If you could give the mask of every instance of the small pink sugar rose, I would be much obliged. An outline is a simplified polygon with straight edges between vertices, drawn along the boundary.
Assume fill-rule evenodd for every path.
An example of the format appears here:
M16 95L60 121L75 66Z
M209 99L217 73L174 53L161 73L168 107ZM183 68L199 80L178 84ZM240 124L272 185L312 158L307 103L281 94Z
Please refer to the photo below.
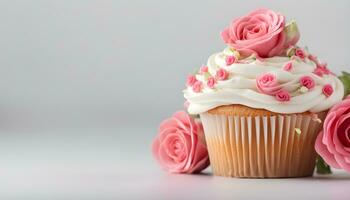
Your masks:
M278 91L275 96L276 99L281 102L285 102L290 100L290 95L288 91L281 89L283 90Z
M214 77L209 77L207 81L207 86L212 89L213 89L216 83L216 81Z
M295 55L303 60L304 60L306 56L304 51L301 49L299 48L295 50Z
M208 66L203 65L200 69L200 71L203 75L203 73L207 73L208 71Z
M197 81L193 84L192 88L195 93L197 93L201 92L203 86L201 81Z
M323 94L327 97L331 96L333 92L333 87L329 84L325 84L327 85L324 85L322 90Z
M311 54L307 57L316 64L316 68L313 73L317 75L323 77L321 76L330 74L335 75L335 74L330 71L327 67L327 63L320 63L320 62L317 58L317 57Z
M308 59L312 61L317 64L319 63L317 56L310 54L309 53Z
M347 98L332 107L329 111L327 115L323 125L323 129L318 136L316 140L315 147L317 152L325 161L328 164L332 167L337 168L343 169L350 173L350 95Z
M186 85L190 87L194 85L193 84L197 81L195 76L193 75L188 75L186 83Z
M334 74L327 68L327 64L326 63L320 64L321 63L317 64L317 66L313 73L317 75L322 77L323 75Z
M292 62L289 62L285 64L283 68L283 70L287 71L291 71L293 67Z
M281 88L279 84L275 75L271 73L267 73L265 74L260 75L262 76L257 77L256 82L256 86L259 92L269 95L275 95Z
M153 156L161 166L165 170L172 173L198 173L204 169L209 165L209 158L207 149L204 140L204 136L202 124L196 121L183 111L180 111L175 113L172 117L163 121L159 128L159 132L152 145L152 150Z
M301 85L306 87L306 88L310 89L314 88L315 84L315 81L309 76L302 76L300 79L300 83Z
M222 80L220 81L225 80L227 79L229 74L228 73L226 70L221 68L222 69L220 69L216 72L216 76L215 76L217 80Z
M284 30L285 24L285 17L282 15L271 10L266 9L262 8L254 11L245 16L239 18L233 21L232 22L229 27L225 28L221 35L225 43L231 46L238 51L241 55L246 56L253 54L255 54L259 57L270 57L278 55L282 52L283 48L287 45L286 42L288 42L288 45L292 45L297 42L298 38L291 40L286 41L286 34Z
M235 56L227 56L225 60L226 61L226 65L228 66L233 64L234 62L235 64L236 58Z

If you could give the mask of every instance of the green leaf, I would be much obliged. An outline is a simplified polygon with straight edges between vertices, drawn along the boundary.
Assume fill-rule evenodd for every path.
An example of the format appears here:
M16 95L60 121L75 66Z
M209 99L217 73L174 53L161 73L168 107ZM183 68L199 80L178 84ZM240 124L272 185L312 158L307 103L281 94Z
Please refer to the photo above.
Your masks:
M290 57L294 56L295 54L296 47L292 46L293 47L288 48L286 52L287 56Z
M316 173L319 174L331 174L332 172L330 166L323 160L321 156L318 155L317 157L316 164Z
M345 97L346 96L350 94L350 73L346 72L344 72L343 70L342 75L339 76L339 78L342 82L344 86L345 93Z
M202 74L204 75L204 79L207 80L209 80L207 79L211 76L209 75L211 74L207 73Z
M285 44L287 46L291 45L295 45L299 39L300 37L299 29L298 28L297 23L293 20L285 26L284 31L286 36L284 45Z
M350 77L350 73L343 71L342 73L346 76Z
M191 117L195 119L199 119L200 117L200 115L196 114L190 114Z

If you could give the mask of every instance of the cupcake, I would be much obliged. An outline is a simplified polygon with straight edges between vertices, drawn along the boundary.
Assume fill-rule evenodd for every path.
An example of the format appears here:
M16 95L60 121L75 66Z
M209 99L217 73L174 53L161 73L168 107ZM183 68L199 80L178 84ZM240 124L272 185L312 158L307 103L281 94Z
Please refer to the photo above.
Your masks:
M259 9L233 21L221 34L223 40L227 46L223 51L211 55L208 60L196 73L188 76L187 81L187 87L184 91L184 96L187 101L189 114L199 115L203 125L210 160L214 175L233 177L270 178L279 177L298 177L311 176L314 170L316 155L314 144L328 109L342 100L344 93L343 84L330 70L305 48L298 47L299 33L296 23L293 21L287 24L283 15L267 9Z

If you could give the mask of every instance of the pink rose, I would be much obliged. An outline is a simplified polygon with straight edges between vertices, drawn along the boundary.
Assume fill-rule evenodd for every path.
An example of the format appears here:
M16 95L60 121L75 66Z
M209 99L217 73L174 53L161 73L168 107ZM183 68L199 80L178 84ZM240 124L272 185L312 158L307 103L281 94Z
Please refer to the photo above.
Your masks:
M283 48L293 45L297 42L299 38L299 34L294 23L293 28L287 29L294 32L289 33L284 31L285 25L285 17L282 15L273 11L266 9L258 9L245 16L239 18L233 21L229 27L225 28L221 35L225 43L231 46L235 49L240 52L241 55L246 56L252 54L256 54L261 57L270 57L278 55L282 53Z
M309 53L308 59L312 61L317 64L319 63L317 56L310 54Z
M174 114L172 118L167 119L160 124L158 136L154 139L152 147L153 156L164 169L172 173L197 173L206 168L209 164L209 158L206 146L204 143L204 136L202 124L196 121L183 111L179 111Z
M196 77L193 75L188 75L186 82L186 85L189 86L193 86L196 81Z
M229 74L228 73L226 70L221 68L222 69L220 69L217 71L215 76L217 79L223 81L221 80L226 80L227 79Z
M275 75L270 73L265 73L267 74L263 74L258 77L257 76L256 83L257 89L262 93L269 95L275 95L281 88L279 85Z
M215 87L216 81L214 77L209 77L207 82L207 86L212 89Z
M201 92L203 85L201 81L197 81L193 84L192 89L195 93L197 93Z
M309 60L313 61L316 65L316 68L313 73L317 75L322 77L325 73L327 75L329 74L336 75L330 71L327 67L327 63L320 63L320 62L315 55L310 54L309 57L308 55Z
M285 102L290 100L290 95L288 91L281 89L283 90L278 91L275 96L276 99L281 102Z
M285 64L283 68L283 70L287 71L291 71L293 67L293 66L292 62L289 62Z
M333 93L333 87L329 84L325 84L327 85L324 85L322 90L323 94L327 97L331 96Z
M208 66L204 65L202 67L201 65L200 72L202 74L209 72L208 71Z
M304 60L306 56L304 51L301 49L299 48L295 50L295 55L303 60Z
M326 163L335 168L341 168L349 172L350 172L350 95L346 99L332 107L328 113L326 118L324 122L323 129L318 136L316 140L315 147L318 154L324 159Z
M323 63L325 64L317 64L317 66L314 71L313 73L317 75L322 77L323 75L334 74L327 68L327 64Z
M236 60L236 57L234 56L227 56L225 60L226 61L226 65L228 66L233 64Z
M306 88L310 89L314 88L315 84L315 81L309 76L302 76L300 79L300 83L301 85L306 87Z

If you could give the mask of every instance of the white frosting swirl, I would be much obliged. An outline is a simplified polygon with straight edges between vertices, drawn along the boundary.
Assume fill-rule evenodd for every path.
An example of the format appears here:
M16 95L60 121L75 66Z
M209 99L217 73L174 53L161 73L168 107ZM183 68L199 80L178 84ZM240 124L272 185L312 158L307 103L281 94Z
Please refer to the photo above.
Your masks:
M184 91L184 96L189 103L188 112L191 114L197 114L202 113L219 106L234 104L239 104L254 108L266 109L273 112L282 113L299 113L309 111L314 113L326 110L338 102L342 100L344 93L343 83L335 76L331 74L327 75L319 76L313 73L316 67L315 63L307 58L303 61L299 59L292 60L288 57L277 57L267 58L262 61L257 60L253 58L247 58L231 65L227 66L225 60L226 56L235 54L228 47L223 52L217 53L209 57L207 65L209 73L205 74L200 73L196 74L196 79L203 82L203 87L201 92L194 92L191 87L187 87ZM256 77L266 73L271 73L275 75L278 81L291 95L290 100L285 102L279 101L273 96L259 92L256 86ZM214 76L219 68L222 68L229 72L229 76L226 80L218 81L213 89L209 88L206 84L207 76ZM315 87L307 91L300 90L301 86L299 82L300 78L306 75L314 79L315 83ZM334 90L332 94L328 97L324 95L322 89L325 84L330 84ZM288 62L292 62L292 71L287 71L282 69Z

